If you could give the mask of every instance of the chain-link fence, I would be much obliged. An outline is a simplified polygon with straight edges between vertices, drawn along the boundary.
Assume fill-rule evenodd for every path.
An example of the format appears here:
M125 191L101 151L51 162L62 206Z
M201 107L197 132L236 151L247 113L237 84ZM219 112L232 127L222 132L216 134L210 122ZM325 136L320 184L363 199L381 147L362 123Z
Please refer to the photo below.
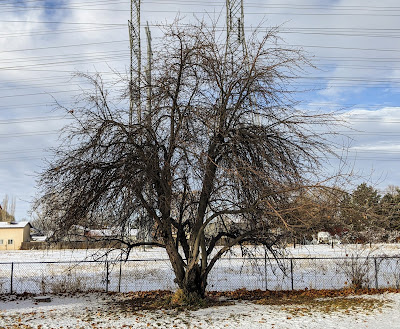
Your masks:
M208 281L208 289L221 291L245 288L249 290L258 289L269 290L312 289L335 289L347 287L363 287L378 288L391 287L400 288L400 257L366 257L353 256L349 257L325 258L280 258L276 259L260 258L221 258L210 273ZM171 266L167 259L150 259L146 260L131 260L118 262L104 261L50 262L24 262L0 263L0 293L50 293L84 291L109 291L120 292L158 290L173 290L177 288Z

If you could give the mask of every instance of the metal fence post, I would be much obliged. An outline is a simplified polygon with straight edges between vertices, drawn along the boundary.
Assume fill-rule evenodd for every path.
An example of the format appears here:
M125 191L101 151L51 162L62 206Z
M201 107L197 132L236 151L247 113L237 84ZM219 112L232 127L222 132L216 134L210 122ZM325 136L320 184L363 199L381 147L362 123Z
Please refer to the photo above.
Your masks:
M109 278L109 263L106 259L106 289L105 289L108 294Z
M291 258L290 261L291 277L291 289L294 290L294 284L293 269L293 258Z
M120 263L119 266L120 264L119 269L119 273L118 288L118 292L121 292L121 285L122 269L122 260L120 260L119 263Z
M375 275L375 288L378 289L378 268L377 261L376 257L374 257L374 261Z
M13 278L14 266L14 262L12 262L11 265L11 271L10 286L10 294L14 293L13 292Z
M264 270L265 286L265 290L268 290L268 284L267 267L267 252L264 248Z

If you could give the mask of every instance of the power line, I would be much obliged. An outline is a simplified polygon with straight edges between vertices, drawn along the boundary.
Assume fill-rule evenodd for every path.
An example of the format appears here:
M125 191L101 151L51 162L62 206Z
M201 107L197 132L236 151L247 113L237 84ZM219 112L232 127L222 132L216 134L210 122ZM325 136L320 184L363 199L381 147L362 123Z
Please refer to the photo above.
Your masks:
M7 95L0 96L0 98L4 98L21 97L29 96L48 95L61 93L80 92L84 92L85 90L79 89L71 90L62 90L47 92L46 91L42 92L30 93L23 94ZM88 90L86 90L86 91L90 91Z
M342 9L349 10L347 9L354 10L364 9L373 10L400 10L400 6L382 6L360 5L348 5L326 4L301 4L285 3L281 2L264 4L256 2L246 2L246 7L269 8L273 7L282 8L290 7L288 8L315 9L324 9L337 10ZM195 0L168 0L156 1L148 0L145 4L176 4L183 5L187 4L192 5L198 5L199 2ZM104 0L90 1L86 0L81 2L78 4L73 4L74 7L81 7L89 4L126 4L126 1L113 1L112 3L108 0ZM47 0L34 0L14 1L14 0L10 3L3 2L3 5L14 5L18 4L25 5L28 3L32 3L36 4L39 2L44 2ZM224 5L224 0L210 1L205 0L201 2L202 5L212 6L212 5L220 7ZM53 5L48 7L52 9L57 6Z
M7 138L24 137L28 137L44 135L51 135L58 134L61 132L58 130L51 130L49 131L42 131L23 133L18 133L4 134L0 134L0 138Z
M46 121L44 122L58 120L56 121L63 120L70 120L73 118L62 116L48 116L44 117L35 117L18 119L14 119L0 120L0 125L7 124L15 124L24 123L41 122Z
M245 8L269 9L269 11L261 14L269 14L312 15L356 15L387 16L397 16L394 14L383 14L386 12L394 13L395 12L400 11L400 7L372 6L342 6L304 5L282 4L270 4L264 5L257 3L247 3ZM18 12L28 10L41 10L45 9L56 10L71 10L75 9L93 11L128 12L129 8L123 8L123 9L111 7L102 8L93 6L87 7L88 1L86 4L72 5L67 6L63 5L59 6L53 5L30 6L14 4L11 6L8 4L3 4L3 8L7 9L2 12ZM288 9L304 11L316 10L339 11L341 13L328 13L320 12L315 14L311 13L283 12L271 12L271 9ZM154 3L159 5L162 4L169 5L173 4L186 5L197 5L199 2L191 2L186 0L184 1L167 1L163 2L155 1L153 2L149 1L148 4ZM222 7L224 2L219 3L203 1L201 6ZM143 10L143 12L177 12L172 10L162 9L154 10L153 5L151 10ZM204 13L204 11L192 11L190 12L181 12L184 13ZM246 12L246 15L256 14L260 14L259 12ZM100 1L95 4L109 4ZM374 13L380 13L377 15Z
M37 36L54 34L79 33L95 32L102 31L122 30L125 28L117 26L119 27L102 27L90 28L68 29L58 30L52 31L54 30L35 31L34 34L35 38ZM5 33L0 34L0 38L5 38L16 37L20 38L25 36L28 37L32 37L32 32L13 32L15 33L3 34Z
M293 87L299 88L296 90L287 90L292 93L296 92L299 93L303 93L306 91L303 89L308 89L319 90L332 88L336 87L345 88L354 88L354 86L365 88L381 89L392 90L397 90L400 82L394 81L392 86L390 81L385 81L386 85L376 85L376 83L383 83L378 81L370 81L366 79L366 83L362 83L352 84L346 82L348 81L329 83L327 86L328 80L320 83L308 84L292 84L292 88ZM74 93L80 92L78 93L86 92L90 93L93 89L73 89L69 90L52 90L40 92L32 92L17 94L8 94L0 96L0 99L9 98L17 98L29 96L36 96L45 95L52 96L53 94ZM313 81L317 81L322 79L322 77L313 79ZM358 82L357 80L353 80L353 82Z
M36 63L22 65L6 66L0 67L3 70L12 70L24 68L28 68L33 67L33 68L45 66L56 66L68 64L89 63L108 63L117 61L118 60L125 59L128 57L125 55L115 55L114 57L110 59L109 57L96 57L79 59L71 60L58 61L54 62Z
M33 51L40 50L57 49L61 48L78 47L94 45L100 45L109 44L120 43L124 42L125 43L129 40L127 39L123 40L109 41L106 41L89 43L85 43L68 45L51 46L43 47L30 48L18 49L1 51L0 53L11 53L16 52Z
M71 53L59 55L28 56L20 57L15 57L15 56L1 60L0 62L4 63L8 63L10 62L14 63L22 61L22 62L31 61L42 61L48 59L56 60L57 59L71 59L76 58L80 60L83 57L88 59L95 58L107 58L110 56L121 56L130 54L128 49L118 49L120 50L100 51L94 51L82 53ZM356 57L346 56L319 56L316 60L320 61L323 59L331 60L332 62L336 62L339 60L342 62L346 61L375 62L383 62L387 64L395 62L400 62L400 60L395 57L382 57L378 58L372 57L364 57L360 56ZM361 67L372 67L364 65ZM352 64L353 67L358 64ZM338 64L342 66L346 64Z
M296 28L286 29L279 30L280 34L289 34L312 35L330 36L334 37L343 36L353 37L374 38L396 39L400 38L399 30L397 29L393 31L389 29L382 30L376 29L378 30L365 29L369 32L356 32L352 29L337 31L323 31L325 28L312 29L308 31L304 29L301 30ZM91 32L120 30L124 30L126 26L112 26L108 27L100 26L95 28L86 28L47 30L42 30L35 31L33 35L31 31L28 32L24 31L5 34L5 33L0 34L0 38L23 37L28 37L46 35L54 35L74 33L74 34ZM250 28L245 28L246 31L254 31ZM151 26L159 26L150 24L148 24ZM264 33L261 29L259 33ZM219 28L222 32L223 27Z
M40 122L54 120L72 120L72 117L68 117L64 115L65 116L57 116L35 117L25 117L21 118L0 120L0 124L11 124L33 122ZM355 123L381 123L388 124L390 123L395 124L399 124L400 120L396 120L383 118L374 118L362 119L362 118L349 116L343 119L350 124ZM356 135L370 134L387 135L398 134L398 132L377 132L373 131L365 132L362 131L358 132L348 131L350 132L341 131L341 133ZM324 103L325 104L311 104L317 106L321 106L332 105Z

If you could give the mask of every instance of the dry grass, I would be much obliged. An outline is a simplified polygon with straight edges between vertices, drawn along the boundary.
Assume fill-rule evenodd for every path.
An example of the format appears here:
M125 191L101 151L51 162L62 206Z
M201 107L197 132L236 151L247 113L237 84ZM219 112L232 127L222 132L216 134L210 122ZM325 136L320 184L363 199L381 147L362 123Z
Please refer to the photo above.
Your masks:
M259 290L249 291L245 289L240 289L235 291L215 292L208 292L205 300L188 301L183 298L179 291L174 293L170 291L162 291L136 292L121 294L117 294L121 297L115 298L115 306L125 312L134 312L142 310L160 310L158 309L183 311L216 306L232 305L237 301L243 300L250 301L262 305L270 305L279 306L283 309L292 314L311 314L315 312L322 312L326 313L339 312L345 313L363 311L368 313L374 311L379 310L391 303L379 296L386 292L393 292L400 293L400 289L368 289L356 290L352 289L330 290L308 290L286 291L265 291Z
M137 292L118 294L123 296L123 298L116 298L114 303L116 307L125 312L136 312L142 310L158 310L162 309L167 310L174 310L178 311L195 310L215 306L229 305L233 304L233 301L221 301L217 298L211 297L209 296L204 299L194 298L187 299L181 292L179 289L175 292L159 290L157 291L141 292Z
M384 306L389 306L390 301L373 298L359 297L337 297L333 298L317 299L309 298L299 298L287 300L260 300L256 302L257 304L268 305L278 305L282 306L282 309L294 316L302 316L311 315L317 313L326 313L324 314L339 313L347 314L354 313L361 313L367 314L378 311L381 311Z

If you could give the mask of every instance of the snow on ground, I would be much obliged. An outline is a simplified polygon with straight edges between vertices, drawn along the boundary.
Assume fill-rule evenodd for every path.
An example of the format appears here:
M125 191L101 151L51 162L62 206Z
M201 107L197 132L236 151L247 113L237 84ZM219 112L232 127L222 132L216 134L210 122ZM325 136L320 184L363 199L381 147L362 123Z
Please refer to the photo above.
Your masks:
M286 305L260 305L245 301L236 301L233 305L213 307L192 311L163 310L145 311L128 311L116 308L114 302L127 297L121 294L112 294L89 293L75 296L53 296L50 303L35 303L31 297L24 300L14 300L0 301L0 328L33 328L37 329L54 328L194 328L266 328L277 329L322 328L327 329L334 328L359 329L363 328L390 329L400 328L400 294L390 293L365 297L376 299L384 303L372 310L359 308L344 310L340 310L328 313L316 309L307 314L292 313ZM301 305L296 305L296 308L301 309Z
M322 245L296 245L296 249L291 246L285 249L284 255L288 257L305 257L309 258L316 257L342 257L353 254L361 256L373 255L378 256L384 255L391 256L400 256L400 244L372 244L372 246L351 244L345 245L334 245L333 249L330 245ZM99 259L104 259L104 250L69 250L71 249L59 250L50 249L48 250L10 250L0 251L0 263L13 262L22 262L61 261L66 262ZM129 258L130 260L147 259L168 259L167 255L164 249L160 248L147 248L144 250L141 248L137 248L131 251ZM224 255L226 257L241 257L241 251L238 247L233 249L233 253ZM264 257L264 252L260 247L253 256L260 257ZM120 251L115 251L108 255L109 259L120 255Z
M105 290L122 292L156 290L174 290L176 286L173 281L174 275L165 251L159 248L137 248L130 253L129 262L111 264L106 272L104 250L56 250L24 251L0 251L0 293L10 292L12 285L13 292L48 293L69 290L76 291ZM290 289L320 289L343 288L352 280L351 276L355 265L351 256L359 257L388 255L400 257L400 244L378 244L371 247L358 245L335 245L333 249L328 245L312 245L291 247L285 250L286 257L296 257L295 261L285 260L280 263L286 267L285 273L275 261L264 260L264 250L259 248L252 256L260 257L256 259L241 258L241 248L236 248L219 261L210 273L208 289L222 291L246 288L250 290L257 289L285 290ZM367 273L365 283L369 287L400 287L400 258L372 259L366 260L357 259L357 268ZM115 259L121 252L115 251L107 259ZM344 257L344 259L333 259L329 257ZM103 261L97 262L89 262L94 259Z
M400 294L386 294L369 297L384 301L384 305L371 309L339 310L332 313L325 313L320 310L314 310L302 315L298 312L293 312L283 305L260 305L245 301L236 301L234 305L204 308L196 311L186 311L180 312L172 310L143 311L122 311L115 307L114 300L126 298L123 294L86 293L70 296L53 294L51 303L36 303L31 296L24 299L16 299L12 296L0 299L0 328L64 328L179 328L269 328L273 329L300 328L343 328L350 329L371 328L400 329ZM364 246L348 245L330 246L326 245L302 246L287 249L287 255L294 257L343 257L354 254L363 256L372 255L400 255L400 244L395 245L373 245L371 249ZM46 251L0 251L0 274L6 262L59 261L73 261L98 258L98 254L93 256L94 250L50 250ZM142 260L147 259L167 259L165 252L157 248L144 250L138 249L131 252L130 259ZM215 282L223 283L219 271L229 274L227 284L232 282L239 277L228 260L215 273ZM137 265L135 272L129 268L129 277L134 277L136 289L140 278L133 275L139 275L144 269ZM148 271L160 273L159 262L153 262L155 265L146 265ZM244 272L240 265L240 274L248 279L252 274ZM236 248L234 257L241 257L240 250ZM146 284L138 290L148 287L149 276L146 275ZM5 279L9 276L9 269L5 269ZM257 256L264 257L263 251L259 250ZM126 291L132 290L132 286L127 284ZM97 280L101 281L101 274L97 274ZM163 273L163 283L167 279ZM247 289L253 289L246 283ZM221 290L230 290L228 286ZM271 289L275 286L267 286Z
M374 244L370 247L367 245L358 245L351 244L347 245L334 245L333 249L330 245L296 245L296 249L291 246L285 249L284 255L288 257L343 257L347 254L374 255L378 256L383 255L391 256L400 255L400 244ZM65 250L48 249L50 250L10 250L0 251L0 263L11 262L56 261L54 262L62 261L64 262L85 260L104 259L104 250L85 249L81 250L63 249ZM129 258L130 260L143 259L168 259L167 255L164 249L160 248L147 248L144 250L141 248L137 248L131 251ZM240 248L233 248L233 253L225 255L225 257L240 257L241 253ZM264 257L264 252L260 247L253 256L260 257ZM120 256L120 251L113 251L109 258Z
M355 244L341 244L332 246L324 244L316 245L296 245L296 248L291 247L286 249L286 254L291 257L322 257L326 258L331 257L342 257L354 255L363 256L361 257L370 256L400 256L400 244L385 244L380 244L365 245Z

